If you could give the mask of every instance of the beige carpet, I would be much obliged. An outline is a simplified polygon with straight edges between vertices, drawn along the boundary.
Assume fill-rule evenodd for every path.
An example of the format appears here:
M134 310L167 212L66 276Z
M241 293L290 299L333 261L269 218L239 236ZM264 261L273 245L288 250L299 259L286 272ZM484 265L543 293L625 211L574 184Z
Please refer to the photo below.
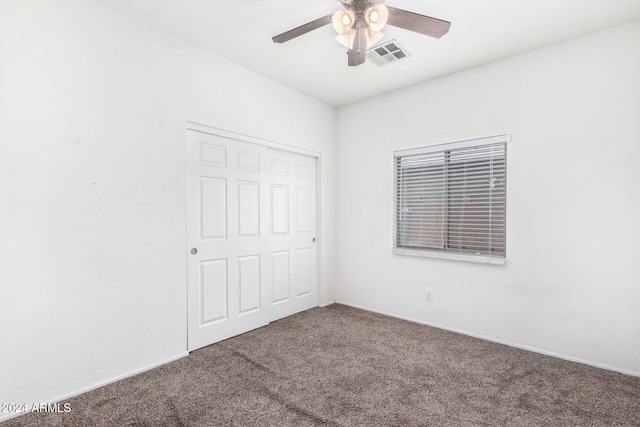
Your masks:
M268 326L194 352L188 357L69 400L71 412L64 414L29 414L3 423L1 427L46 425L86 426L479 426L640 426L640 379L524 351L340 305L308 311L273 323Z

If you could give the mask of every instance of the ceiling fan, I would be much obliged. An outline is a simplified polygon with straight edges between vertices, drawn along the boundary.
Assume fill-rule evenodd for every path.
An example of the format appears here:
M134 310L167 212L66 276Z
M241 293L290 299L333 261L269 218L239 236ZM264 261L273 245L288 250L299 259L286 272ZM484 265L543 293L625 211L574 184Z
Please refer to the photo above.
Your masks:
M338 34L335 39L348 48L348 66L356 66L364 63L367 47L377 44L384 36L382 30L386 24L438 38L446 34L449 30L451 23L447 21L384 5L384 0L339 0L344 8L273 37L273 41L277 43L283 43L311 31L331 23Z

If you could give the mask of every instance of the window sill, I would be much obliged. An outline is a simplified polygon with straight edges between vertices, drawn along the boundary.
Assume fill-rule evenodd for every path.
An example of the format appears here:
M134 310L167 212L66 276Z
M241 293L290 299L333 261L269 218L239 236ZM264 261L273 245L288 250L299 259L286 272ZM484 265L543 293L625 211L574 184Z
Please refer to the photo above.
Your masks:
M471 262L474 263L496 265L505 265L506 259L481 255L460 254L445 252L428 251L411 249L398 248L394 248L392 253L399 255L412 256L459 261Z

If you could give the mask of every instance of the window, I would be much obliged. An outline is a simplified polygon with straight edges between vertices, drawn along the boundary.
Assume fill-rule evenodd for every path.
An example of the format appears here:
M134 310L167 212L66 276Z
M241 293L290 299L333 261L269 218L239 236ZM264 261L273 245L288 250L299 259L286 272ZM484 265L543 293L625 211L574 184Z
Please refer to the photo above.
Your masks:
M506 144L509 139L507 135L492 137L400 151L395 151L395 208L394 253L498 264L504 264L506 250Z

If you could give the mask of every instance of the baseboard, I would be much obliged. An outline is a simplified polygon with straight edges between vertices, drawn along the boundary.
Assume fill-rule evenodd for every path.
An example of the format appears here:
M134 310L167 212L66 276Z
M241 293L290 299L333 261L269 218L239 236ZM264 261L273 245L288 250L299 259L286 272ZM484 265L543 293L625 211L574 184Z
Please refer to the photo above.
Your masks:
M392 317L449 331L472 337L481 339L499 344L506 345L515 348L578 363L623 374L636 377L640 377L640 372L636 372L617 368L602 364L549 351L544 350L518 343L503 340L475 333L460 329L450 327L436 323L413 318L360 305L341 301L337 301L336 303Z
M84 388L75 391L68 394L51 399L47 399L42 402L37 403L52 404L64 401L93 390L142 373L182 358L190 354L186 352L173 357L147 366L110 379L98 382ZM0 423L26 414L18 412L19 413L12 413L0 414Z
M335 301L331 302L328 302L319 304L318 307L323 308L325 308L336 303Z

